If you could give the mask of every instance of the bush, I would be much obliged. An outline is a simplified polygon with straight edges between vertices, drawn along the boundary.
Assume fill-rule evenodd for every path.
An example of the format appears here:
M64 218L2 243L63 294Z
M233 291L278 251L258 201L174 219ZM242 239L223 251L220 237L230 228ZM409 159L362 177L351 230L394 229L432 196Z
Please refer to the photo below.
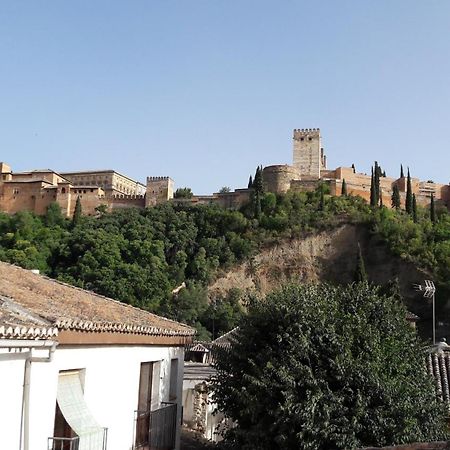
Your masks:
M252 300L249 310L233 340L232 349L218 349L217 374L213 382L218 408L238 424L225 435L225 443L239 449L348 449L366 446L379 446L438 439L444 436L444 411L442 405L437 402L433 385L425 370L424 355L415 333L405 321L406 310L395 299L380 295L378 291L366 283L342 287L326 285L289 286L268 296L263 300Z

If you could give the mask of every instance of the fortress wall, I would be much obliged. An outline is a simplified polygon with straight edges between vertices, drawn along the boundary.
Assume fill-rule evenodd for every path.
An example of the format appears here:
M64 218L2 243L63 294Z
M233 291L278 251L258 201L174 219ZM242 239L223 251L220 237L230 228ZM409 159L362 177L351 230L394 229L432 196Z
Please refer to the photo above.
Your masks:
M287 165L274 165L270 166L264 167L263 172L263 181L265 186L265 190L269 192L280 193L286 193L291 187L291 181L300 179L300 175L299 170L295 167Z
M43 201L42 196L47 197L47 194L41 193L42 187L42 182L36 181L37 182L21 183L3 183L2 195L0 198L0 210L9 214L14 214L20 211L29 211L34 212L36 207L36 199L39 199L39 208L42 209Z
M250 201L252 189L238 189L233 192L227 193L220 193L214 194L215 197L213 201L221 206L225 208L238 209Z
M320 180L292 180L291 185L291 190L295 192L308 191L312 191L316 190L320 183Z
M117 209L130 208L134 207L137 208L145 208L145 195L128 195L114 194L116 195L107 196L104 203L108 205L111 210Z

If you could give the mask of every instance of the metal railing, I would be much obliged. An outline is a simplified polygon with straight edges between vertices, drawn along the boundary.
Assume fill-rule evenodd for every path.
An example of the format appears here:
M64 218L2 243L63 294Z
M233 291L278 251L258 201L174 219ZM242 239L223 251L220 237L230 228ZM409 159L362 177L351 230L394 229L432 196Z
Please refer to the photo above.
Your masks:
M151 411L135 411L135 430L136 436L133 448L135 450L143 449L148 450L173 450L175 447L175 442L177 423L177 404L173 403L163 402L161 408Z
M80 440L79 435L71 438L61 437L48 437L48 450L78 450L79 448ZM103 434L101 444L95 448L93 446L91 450L107 450L107 439L108 429L103 427Z
M79 436L71 438L57 437L48 437L48 450L78 450L79 446Z

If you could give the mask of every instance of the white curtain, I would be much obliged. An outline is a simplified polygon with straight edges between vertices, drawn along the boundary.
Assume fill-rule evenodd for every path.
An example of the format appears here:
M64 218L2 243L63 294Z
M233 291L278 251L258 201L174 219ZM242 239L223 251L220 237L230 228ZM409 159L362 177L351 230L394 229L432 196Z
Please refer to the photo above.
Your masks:
M66 373L60 373L59 378L57 394L57 402L62 413L67 422L74 431L79 437L79 450L102 450L103 446L103 428L99 426L89 410L83 396L83 392L80 378L78 372L68 372Z

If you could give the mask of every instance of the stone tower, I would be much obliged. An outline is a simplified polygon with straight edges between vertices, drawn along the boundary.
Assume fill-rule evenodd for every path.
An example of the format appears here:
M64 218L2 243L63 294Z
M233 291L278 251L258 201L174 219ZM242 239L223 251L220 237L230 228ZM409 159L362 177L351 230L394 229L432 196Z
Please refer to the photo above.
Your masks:
M161 203L167 202L168 200L173 198L173 194L174 182L170 177L147 177L146 199L145 204L146 207L154 206Z
M293 140L293 165L299 172L301 179L319 179L321 175L321 170L326 169L326 157L321 146L321 142L320 129L312 128L314 129L294 129Z

